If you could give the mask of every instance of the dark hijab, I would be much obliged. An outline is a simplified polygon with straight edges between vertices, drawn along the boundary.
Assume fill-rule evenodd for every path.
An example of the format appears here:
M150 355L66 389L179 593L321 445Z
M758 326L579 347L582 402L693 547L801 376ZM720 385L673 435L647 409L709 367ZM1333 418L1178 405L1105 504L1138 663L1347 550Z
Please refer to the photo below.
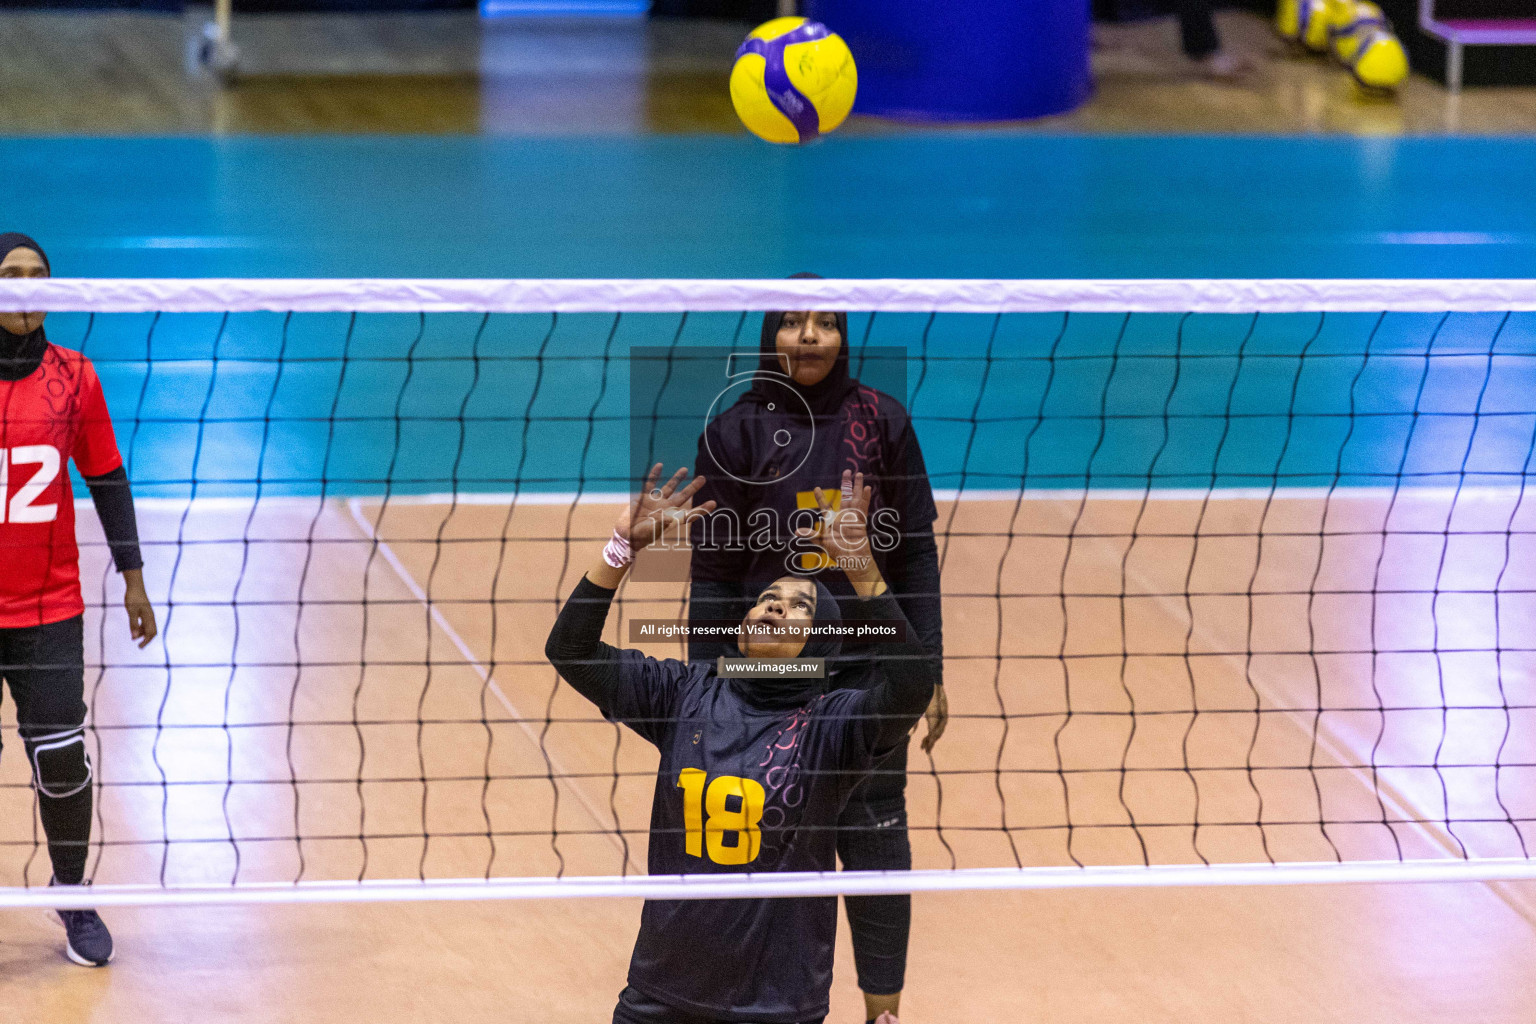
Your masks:
M828 680L781 677L732 680L754 704L769 708L797 707L826 690ZM827 675L829 679L842 649L842 638L822 631L843 624L839 601L821 581L813 577L798 577L813 582L816 589L816 602L813 625L817 631L807 641L797 658L822 658L827 660ZM773 581L767 581L757 591L754 598L762 593Z
M857 382L849 375L849 346L847 313L835 313L841 342L836 358L826 377L815 385L806 386L785 378L783 364L777 352L777 337L785 312L771 311L764 314L760 342L760 373L775 375L766 379L791 388L803 396L814 417L830 416L838 412L847 394L857 388ZM772 390L765 384L751 389L743 399L764 405L772 399ZM792 275L790 279L819 279L821 275L804 272Z
M0 380L17 381L29 375L38 368L47 349L48 343L42 325L28 334L16 335L0 327ZM11 252L19 248L27 248L36 251L51 274L51 268L46 255L39 244L26 235L14 232L0 233L0 261L4 260Z

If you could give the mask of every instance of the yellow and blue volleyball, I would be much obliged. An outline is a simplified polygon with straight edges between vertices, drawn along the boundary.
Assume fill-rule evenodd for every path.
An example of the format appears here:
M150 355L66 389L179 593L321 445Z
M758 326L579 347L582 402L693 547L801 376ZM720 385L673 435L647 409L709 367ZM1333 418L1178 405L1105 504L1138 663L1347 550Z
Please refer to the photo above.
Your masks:
M1371 90L1387 92L1397 89L1409 76L1409 64L1405 50L1400 40L1393 33L1374 27L1354 36L1349 59L1340 58L1360 86Z
M1390 33L1391 27L1380 7L1371 0L1334 0L1334 10L1329 28L1329 47L1337 59L1344 63L1352 58L1359 41L1363 40L1370 30L1381 29Z
M1362 87L1377 91L1394 91L1409 75L1409 66L1405 50L1379 6L1369 0L1351 0L1345 17L1338 20L1330 31L1330 43L1334 56L1351 74Z
M853 57L844 41L821 24L797 16L771 20L751 32L738 50L730 81L730 92L734 108L746 128L769 142L784 144L806 143L836 129L851 112L857 88L857 74Z
M1276 13L1276 31L1285 39L1315 53L1325 53L1328 47L1333 6L1326 0L1281 0Z

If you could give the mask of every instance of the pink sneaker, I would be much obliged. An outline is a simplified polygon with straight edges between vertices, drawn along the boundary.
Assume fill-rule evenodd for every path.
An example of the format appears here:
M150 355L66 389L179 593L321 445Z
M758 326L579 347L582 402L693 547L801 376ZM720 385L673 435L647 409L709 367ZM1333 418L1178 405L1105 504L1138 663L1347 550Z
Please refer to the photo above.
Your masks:
M893 1014L886 1010L875 1020L875 1024L899 1024L899 1019Z

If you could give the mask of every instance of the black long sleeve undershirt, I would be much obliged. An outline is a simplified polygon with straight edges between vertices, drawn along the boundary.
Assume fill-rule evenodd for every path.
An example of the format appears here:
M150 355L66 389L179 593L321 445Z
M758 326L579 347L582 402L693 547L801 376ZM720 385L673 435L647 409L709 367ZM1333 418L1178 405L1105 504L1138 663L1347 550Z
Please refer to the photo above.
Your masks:
M85 478L117 570L121 573L142 568L143 562L139 541L135 512L129 480L125 469L120 466L111 472L98 476Z
M931 657L937 683L942 684L943 632L941 586L936 539L931 525L928 530L904 537L899 552L900 557L891 559L887 574L890 588L923 646Z
M561 610L546 642L545 655L563 678L607 716L612 714L622 682L619 650L601 641L600 637L615 590L600 587L583 577ZM927 709L936 679L930 654L909 624L905 641L880 645L879 659L885 669L881 683L867 692L865 708L875 750L887 749L898 744ZM853 598L842 601L844 611L854 620L906 621L900 604L887 593L867 599Z
M901 742L925 712L933 696L933 690L940 680L931 654L903 612L901 604L888 592L871 598L846 600L843 608L856 611L855 619L900 621L905 623L906 638L898 643L879 644L877 659L884 668L883 681L868 692L867 710L876 729L873 746L875 750L887 750Z
M619 650L601 641L601 633L616 591L598 586L583 576L562 608L546 642L545 656L564 679L579 693L595 704L606 717L612 715L621 681Z

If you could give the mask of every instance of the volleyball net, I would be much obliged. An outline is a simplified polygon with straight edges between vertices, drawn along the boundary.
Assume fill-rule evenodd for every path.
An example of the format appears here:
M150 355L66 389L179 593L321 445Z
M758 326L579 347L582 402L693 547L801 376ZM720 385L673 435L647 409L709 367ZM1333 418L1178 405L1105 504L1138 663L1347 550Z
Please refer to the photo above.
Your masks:
M672 898L1072 886L1532 878L1536 820L1536 502L1525 495L1536 454L1536 283L1525 281L357 281L60 280L0 283L0 308L49 310L49 339L95 362L129 468L160 639L142 652L129 643L117 576L87 500L80 511L90 745L97 786L88 903L630 895ZM907 792L914 872L645 877L649 830L656 752L561 683L542 653L553 619L651 462L692 466L703 425L757 362L761 310L848 310L851 372L909 408L937 505L949 726L930 756L913 744ZM57 904L27 760L16 741L0 764L0 905ZM604 639L680 658L682 640L632 638L632 621L687 621L687 568L625 583Z

